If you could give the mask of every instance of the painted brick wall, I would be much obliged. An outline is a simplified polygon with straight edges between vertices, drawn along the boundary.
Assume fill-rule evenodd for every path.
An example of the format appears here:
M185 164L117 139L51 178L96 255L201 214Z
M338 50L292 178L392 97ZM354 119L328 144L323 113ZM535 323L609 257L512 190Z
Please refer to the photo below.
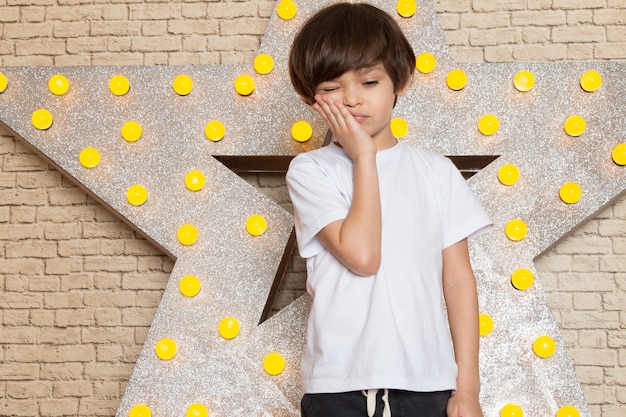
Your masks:
M46 163L4 128L0 128L0 415L31 416L114 416L171 270L173 262ZM229 64L252 62L276 2L263 0L220 1L54 0L0 0L0 66ZM538 260L539 274L561 328L594 417L624 417L626 411L626 200L623 196ZM440 20L458 62L495 62L557 60L626 60L626 0L435 0ZM304 291L304 262L294 255L276 304L279 309ZM282 175L248 175L244 178L289 210L290 204Z

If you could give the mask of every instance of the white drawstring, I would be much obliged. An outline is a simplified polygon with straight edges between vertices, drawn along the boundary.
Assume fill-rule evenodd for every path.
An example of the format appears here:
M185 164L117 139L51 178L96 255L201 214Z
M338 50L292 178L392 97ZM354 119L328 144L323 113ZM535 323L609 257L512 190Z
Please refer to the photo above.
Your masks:
M370 389L366 391L363 389L362 393L367 399L367 409L368 417L373 417L376 409L376 396L378 392L378 389ZM384 389L384 392L382 398L384 405L383 413L383 417L391 417L391 412L389 404L388 389Z

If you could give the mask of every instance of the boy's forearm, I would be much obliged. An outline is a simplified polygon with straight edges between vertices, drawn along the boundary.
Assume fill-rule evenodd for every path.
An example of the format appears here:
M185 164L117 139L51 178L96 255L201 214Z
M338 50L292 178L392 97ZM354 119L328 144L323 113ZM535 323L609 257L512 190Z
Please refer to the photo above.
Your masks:
M457 392L462 391L478 396L480 390L479 367L479 319L476 283L469 259L467 248L467 242L465 240L444 251L444 295L448 312L448 317L458 370L457 385Z
M319 236L323 244L348 267L354 272L360 275L370 275L375 273L380 266L382 225L380 197L376 164L376 153L362 155L353 160L354 188L351 206L345 219L338 223L336 232L332 227L322 231Z
M446 298L446 303L448 307L448 315L458 370L457 383L457 392L466 392L477 396L480 391L479 366L478 367L479 345L478 310L475 284L465 282L450 289Z

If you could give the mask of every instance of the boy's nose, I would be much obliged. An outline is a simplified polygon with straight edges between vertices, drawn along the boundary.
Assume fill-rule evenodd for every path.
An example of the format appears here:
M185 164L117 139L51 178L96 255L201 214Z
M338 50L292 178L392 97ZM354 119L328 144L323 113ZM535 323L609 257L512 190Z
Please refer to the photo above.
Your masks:
M353 107L359 104L360 103L360 99L358 93L352 89L345 89L343 96L343 103L344 105L349 107Z

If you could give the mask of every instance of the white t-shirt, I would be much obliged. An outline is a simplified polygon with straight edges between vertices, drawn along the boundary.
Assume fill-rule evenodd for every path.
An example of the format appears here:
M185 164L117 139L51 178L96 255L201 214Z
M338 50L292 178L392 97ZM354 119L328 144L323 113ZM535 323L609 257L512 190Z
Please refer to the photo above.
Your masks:
M490 226L491 222L461 175L449 159L434 153L400 143L376 154L382 209L382 261L379 271L371 277L357 276L326 250L315 235L331 222L345 218L351 205L353 190L353 163L343 149L335 144L297 156L291 163L287 175L287 183L294 207L297 238L301 256L307 259L307 289L313 300L307 331L307 342L302 361L302 373L305 393L325 393L384 388L417 391L433 391L455 389L457 372L450 335L445 317L442 287L442 250L467 237L475 236Z

